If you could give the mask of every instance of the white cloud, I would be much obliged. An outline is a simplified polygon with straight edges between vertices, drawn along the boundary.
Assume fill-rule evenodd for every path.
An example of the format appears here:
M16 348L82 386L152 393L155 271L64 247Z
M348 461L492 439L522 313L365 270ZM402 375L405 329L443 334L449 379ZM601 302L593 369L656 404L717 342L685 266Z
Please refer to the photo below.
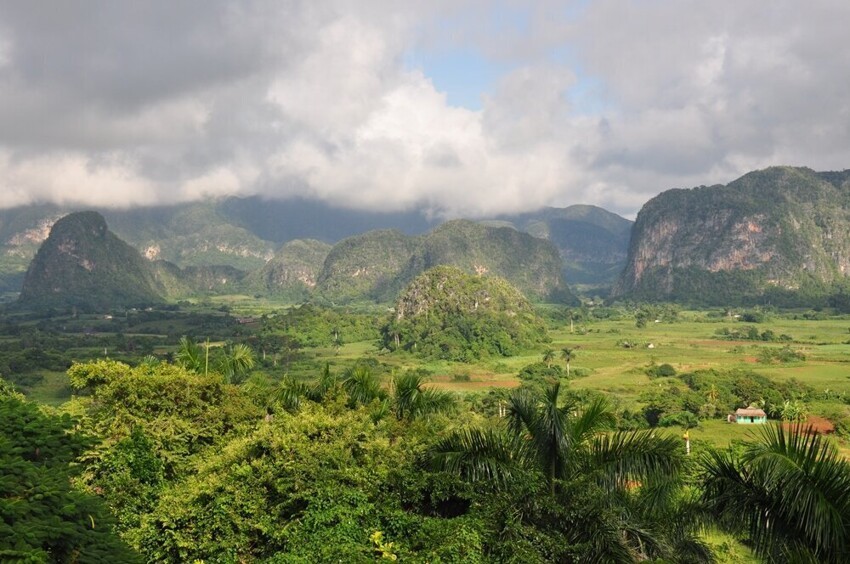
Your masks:
M850 45L845 38L850 5L822 0L808 3L805 10L789 0L763 4L735 2L601 0L565 8L562 2L492 4L473 0L447 3L349 2L147 2L139 6L106 1L63 3L61 7L34 2L11 4L0 19L0 207L40 200L127 206L226 194L307 195L344 205L377 209L419 209L439 215L489 215L553 204L594 203L632 215L647 198L665 189L730 180L751 169L776 164L804 164L819 169L850 168ZM405 68L404 55L411 49L474 49L511 67L477 111L452 106L421 69ZM589 83L605 103L572 106Z

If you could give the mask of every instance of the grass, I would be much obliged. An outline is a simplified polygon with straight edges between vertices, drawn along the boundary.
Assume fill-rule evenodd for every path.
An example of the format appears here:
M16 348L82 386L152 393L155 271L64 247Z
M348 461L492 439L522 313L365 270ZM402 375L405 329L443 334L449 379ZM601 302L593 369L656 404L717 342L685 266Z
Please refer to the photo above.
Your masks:
M68 377L64 372L45 372L40 372L41 380L25 391L29 399L44 404L54 406L60 405L69 399L71 394Z

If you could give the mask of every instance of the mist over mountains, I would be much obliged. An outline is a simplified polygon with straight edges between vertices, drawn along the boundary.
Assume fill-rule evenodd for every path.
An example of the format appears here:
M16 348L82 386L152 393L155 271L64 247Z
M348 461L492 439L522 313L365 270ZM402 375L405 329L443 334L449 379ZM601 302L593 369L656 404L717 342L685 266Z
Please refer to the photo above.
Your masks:
M125 210L99 209L111 231L153 261L163 260L182 268L218 265L229 266L249 273L265 267L288 242L312 240L329 245L374 230L394 230L405 236L421 235L441 223L414 212L396 213L366 212L332 207L316 201L297 199L279 201L256 198L228 198L219 200L148 208L136 208ZM562 209L548 208L534 214L500 217L487 225L511 226L536 236L551 239L566 262L565 273L568 280L608 283L619 273L628 243L621 235L631 222L592 206L576 206ZM58 219L76 210L52 205L34 205L0 210L0 291L19 291L28 265ZM588 252L587 243L605 247L604 252ZM256 274L249 278L253 288L263 287ZM298 249L289 246L290 259L298 261L291 253ZM310 273L304 270L300 276L311 280ZM579 278L585 270L591 273L589 277ZM598 236L587 237L594 230Z
M705 304L773 303L779 305L829 304L850 293L850 172L816 172L808 168L773 167L752 172L727 185L667 190L643 205L635 223L594 206L574 206L476 221L454 220L439 224L415 213L392 214L343 210L304 200L278 201L234 198L164 207L90 213L109 224L116 240L138 250L147 270L138 278L152 281L157 296L167 299L201 293L245 292L296 301L319 299L336 304L362 300L388 303L417 275L438 265L453 265L468 273L503 276L533 300L571 303L575 298L569 286L605 293L610 286L613 298ZM63 268L60 261L47 268L36 252L66 210L53 206L30 206L0 212L0 280L5 291L18 291L30 266L22 296L27 301L40 292L56 293L57 282L38 284ZM127 272L139 271L123 246L116 259L133 265ZM106 251L98 247L98 262L103 263ZM69 249L67 242L52 248Z

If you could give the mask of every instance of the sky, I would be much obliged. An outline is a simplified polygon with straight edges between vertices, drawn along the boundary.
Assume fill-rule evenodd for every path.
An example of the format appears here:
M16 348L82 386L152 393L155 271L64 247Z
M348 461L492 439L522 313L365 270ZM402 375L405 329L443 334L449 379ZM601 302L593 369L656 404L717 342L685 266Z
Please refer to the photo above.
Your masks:
M807 166L816 170L850 169L850 2L839 0L615 0L545 1L263 0L29 1L0 0L0 208L37 202L124 207L161 204L229 195L314 198L337 206L376 210L419 210L431 217L483 217L553 206L591 203L632 218L652 196L670 188L727 183L747 172L773 165Z

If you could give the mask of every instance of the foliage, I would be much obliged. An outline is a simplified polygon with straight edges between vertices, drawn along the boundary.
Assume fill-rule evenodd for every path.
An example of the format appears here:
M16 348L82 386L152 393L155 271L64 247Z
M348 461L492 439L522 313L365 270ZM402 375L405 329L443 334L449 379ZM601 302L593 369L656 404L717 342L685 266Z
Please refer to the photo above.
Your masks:
M366 405L370 403L374 400L382 400L386 398L386 392L382 389L378 380L367 364L360 362L348 369L343 375L341 383L343 388L348 395L350 407L355 407L359 405Z
M6 562L65 562L94 561L131 562L139 560L114 533L114 521L100 500L93 496L71 489L70 478L79 470L71 464L92 442L72 431L74 424L70 417L52 417L42 414L36 406L7 395L0 397L0 559Z
M769 426L761 429L757 435L757 442L747 444L741 454L713 452L703 458L703 500L728 530L747 535L760 555L773 561L845 562L850 544L850 465L824 437L797 426L786 432L782 426Z
M557 380L565 376L564 369L558 365L547 366L546 362L537 362L525 366L520 370L517 376L522 381L545 383L553 380Z
M311 304L306 304L298 307L290 308L275 316L264 318L260 336L285 335L296 339L300 346L316 347L333 345L340 340L348 342L374 340L379 337L379 325L376 316L356 312L340 308L329 308Z
M567 542L560 550L578 550L585 559L605 561L630 561L637 556L661 557L672 538L661 540L664 535L659 530L647 531L629 521L677 511L668 493L684 466L675 437L662 438L644 431L608 433L614 426L615 419L608 403L600 399L578 409L574 404L558 405L560 384L555 383L541 395L524 388L510 395L506 424L498 427L466 427L454 431L437 442L427 454L429 466L474 482L490 483L496 492L510 492L516 480L529 481L529 473L543 478L548 495L534 495L536 502L545 506L551 501L563 509L543 517L544 526L531 517L542 532L551 526L559 530ZM699 544L691 535L692 529L685 525L673 535L679 540ZM647 495L643 500L630 495L630 484L640 483ZM575 496L576 488L598 492L594 501ZM710 561L710 554L701 549L699 561ZM566 526L568 533L558 526Z
M758 361L763 364L797 362L805 360L805 354L799 351L796 351L787 346L778 349L774 348L762 348L759 353Z
M715 334L718 338L738 341L742 340L772 342L785 342L792 341L794 338L786 334L776 335L774 331L768 329L761 332L754 326L746 326L739 328L732 328L724 327L716 330Z
M424 273L412 282L400 297L391 320L382 330L382 345L390 350L410 350L423 356L453 360L468 360L489 356L511 356L547 339L545 326L522 295L505 281L497 278L470 276L453 267L438 267Z
M165 476L170 479L180 474L187 463L187 457L199 452L205 447L221 443L244 423L256 421L262 417L260 409L235 387L224 383L219 375L194 374L178 366L162 363L152 367L144 366L133 368L116 361L101 360L96 362L73 365L68 372L72 386L76 389L91 394L79 400L84 407L89 427L109 445L131 436L135 428L140 428L153 444L156 455L163 463Z
M415 371L409 371L393 378L393 394L397 419L415 419L433 413L444 412L454 407L454 398L451 393L424 387L423 375Z

